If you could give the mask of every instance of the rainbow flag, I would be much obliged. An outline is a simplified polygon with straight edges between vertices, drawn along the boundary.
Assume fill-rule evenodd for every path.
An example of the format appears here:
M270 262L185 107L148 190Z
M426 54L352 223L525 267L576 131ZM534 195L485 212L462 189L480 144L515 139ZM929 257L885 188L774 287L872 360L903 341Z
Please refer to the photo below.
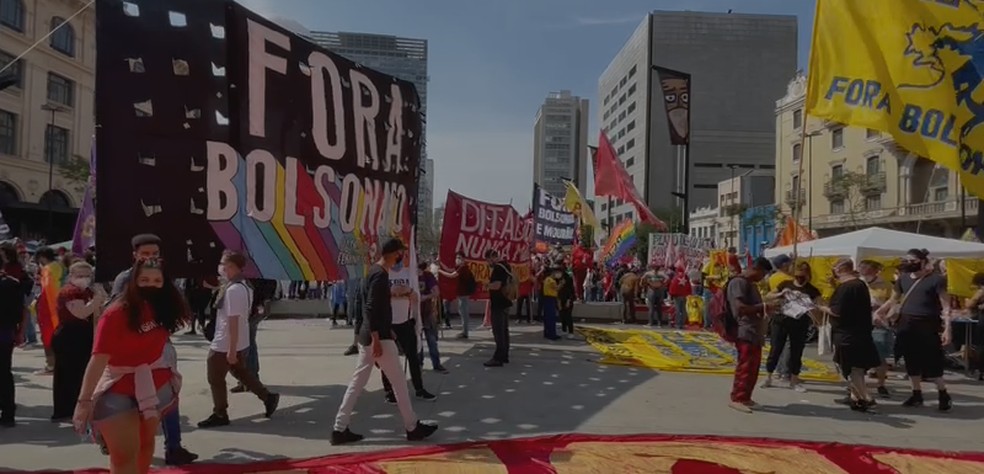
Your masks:
M612 232L607 243L602 249L600 258L606 265L610 266L615 264L633 248L637 241L634 222L630 220L625 220L616 227Z

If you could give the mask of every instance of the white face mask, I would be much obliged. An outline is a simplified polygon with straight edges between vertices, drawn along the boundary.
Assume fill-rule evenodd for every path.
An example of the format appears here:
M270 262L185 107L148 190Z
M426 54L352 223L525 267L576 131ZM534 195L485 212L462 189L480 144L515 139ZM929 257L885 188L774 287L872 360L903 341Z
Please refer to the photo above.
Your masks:
M91 277L76 277L71 279L71 283L76 287L85 289L90 287L92 283Z
M217 268L217 272L220 279L227 280L228 278L226 271L224 266L220 264Z

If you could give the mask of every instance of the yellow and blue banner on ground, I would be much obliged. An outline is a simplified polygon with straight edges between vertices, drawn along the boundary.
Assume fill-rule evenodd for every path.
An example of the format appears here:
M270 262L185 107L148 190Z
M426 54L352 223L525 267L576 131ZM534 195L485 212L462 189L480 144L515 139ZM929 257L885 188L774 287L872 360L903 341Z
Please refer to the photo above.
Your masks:
M853 126L864 127L888 133L904 148L960 174L962 184L977 197L984 197L984 0L817 0L817 5L809 69L806 110L809 115Z

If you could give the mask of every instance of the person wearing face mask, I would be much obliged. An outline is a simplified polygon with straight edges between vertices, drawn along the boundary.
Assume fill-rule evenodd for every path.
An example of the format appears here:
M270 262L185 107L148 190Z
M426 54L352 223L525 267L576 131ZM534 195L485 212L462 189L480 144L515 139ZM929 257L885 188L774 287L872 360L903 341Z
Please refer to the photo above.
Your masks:
M194 462L200 456L189 451L182 446L180 415L179 407L177 405L161 418L164 437L165 451L165 464L172 466L184 465ZM137 234L131 240L132 255L135 262L142 260L147 261L160 259L162 240L155 234ZM126 269L117 275L113 283L109 299L111 303L122 297L132 280L132 269ZM176 359L176 353L169 339L165 349ZM103 454L109 453L103 445Z
M789 341L787 369L790 375L790 388L801 393L806 391L802 385L799 377L802 366L802 357L811 323L811 318L809 312L800 314L786 314L778 312L771 320L771 347L766 366L768 374L763 384L764 389L772 386L774 379L773 375L779 364L782 351L777 349L787 347ZM808 263L800 262L796 267L794 278L778 283L775 289L778 295L785 297L800 297L804 294L810 301L817 303L821 297L821 293L810 281L811 269Z
M57 300L57 314L60 322L52 337L52 348L56 358L60 362L54 367L53 382L53 413L50 419L55 422L71 419L82 384L82 379L92 351L93 337L93 321L107 298L101 287L92 284L93 269L87 262L76 262L69 267L68 284L61 288Z
M215 332L207 358L207 376L213 402L213 412L208 418L198 423L198 428L210 428L229 425L228 406L228 396L226 377L230 373L263 403L265 417L270 418L279 406L280 395L270 392L246 365L250 343L249 317L251 313L254 292L246 282L243 270L246 265L245 255L232 251L225 251L218 268L221 285L216 301L216 323Z
M78 433L86 434L89 427L104 440L108 449L111 473L147 473L154 455L155 437L161 417L176 406L181 379L176 368L177 357L167 349L170 334L185 326L190 319L190 313L180 293L164 272L161 261L139 259L131 270L131 277L122 295L102 314L97 324L91 357L86 368L72 421Z
M469 330L470 306L470 299L477 289L477 283L473 274L464 258L464 254L460 252L456 255L455 264L456 266L454 272L439 271L440 275L449 278L456 279L456 291L457 295L458 311L461 318L462 328L462 332L456 336L459 339L468 339Z
M895 285L891 298L878 311L879 319L891 325L891 308L898 307L897 335L898 343L912 388L912 394L902 405L908 407L918 407L924 404L921 386L923 379L934 380L938 390L938 409L943 412L952 409L952 399L948 393L943 379L944 357L943 346L949 344L952 337L950 315L950 296L947 292L947 282L945 277L936 272L930 264L928 251L912 248L901 261L899 278Z
M357 365L345 392L334 422L334 427L330 440L330 445L342 445L360 441L365 437L350 430L351 415L376 365L391 380L395 382L392 387L408 441L422 441L438 430L437 424L426 424L421 422L414 412L404 374L400 365L396 336L393 331L393 292L390 281L390 270L401 260L402 254L408 248L401 240L393 238L386 241L382 246L378 260L369 268L362 291L364 295L363 320L360 330L358 345L359 352ZM405 288L397 296L409 296L413 289Z
M880 366L876 369L877 387L877 392L880 398L889 399L891 395L885 384L889 367L888 358L893 355L893 350L895 343L894 330L876 316L873 323L872 336L881 360ZM883 266L878 262L871 260L863 260L858 267L861 278L867 285L871 296L871 304L874 312L892 297L892 285L880 276Z

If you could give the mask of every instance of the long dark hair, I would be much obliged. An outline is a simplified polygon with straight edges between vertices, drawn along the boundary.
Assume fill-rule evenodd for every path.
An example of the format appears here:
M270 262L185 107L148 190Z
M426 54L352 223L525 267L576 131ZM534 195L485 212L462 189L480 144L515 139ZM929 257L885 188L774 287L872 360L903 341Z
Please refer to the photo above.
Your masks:
M190 319L190 312L186 302L165 269L162 259L139 259L131 269L130 280L123 296L123 304L127 311L128 326L135 331L139 331L141 326L141 314L144 304L150 304L157 324L173 333L182 328ZM141 295L137 282L141 273L151 269L157 269L162 272L163 280L160 298L153 302L146 301Z

